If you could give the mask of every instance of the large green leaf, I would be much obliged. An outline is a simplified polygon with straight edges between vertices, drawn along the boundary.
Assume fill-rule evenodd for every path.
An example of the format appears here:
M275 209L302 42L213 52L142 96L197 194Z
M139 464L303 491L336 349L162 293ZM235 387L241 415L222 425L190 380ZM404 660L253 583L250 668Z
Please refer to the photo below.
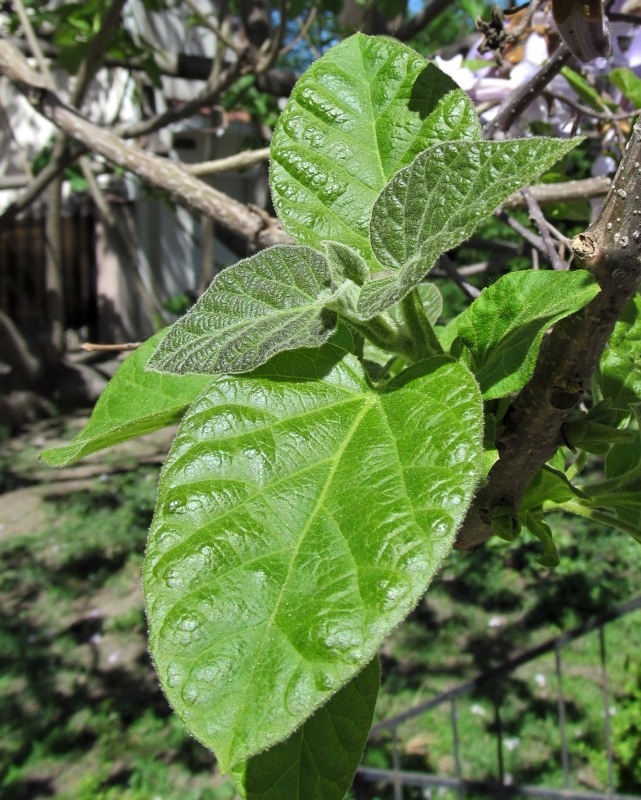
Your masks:
M419 155L411 165L398 172L381 193L373 208L371 223L371 239L374 255L389 274L378 280L371 280L361 291L358 308L364 316L372 316L405 296L434 265L439 256L467 239L481 220L495 210L507 196L528 184L579 143L580 139L558 140L546 138L500 141L451 142L438 145Z
M287 737L373 657L384 636L410 612L449 550L466 511L482 467L482 403L476 383L466 367L443 356L416 364L380 393L369 386L359 361L330 344L316 351L281 354L250 376L221 376L185 415L160 478L157 508L149 536L144 573L150 649L168 699L195 736L214 750L224 770Z
M532 375L541 341L546 330L559 320L586 305L599 291L598 284L589 272L582 270L571 271L527 270L507 274L482 292L461 317L458 324L458 335L468 348L472 356L473 369L486 400L505 396L521 389Z
M343 800L360 762L371 724L379 686L380 674L378 659L374 659L367 667L348 683L286 740L252 758L232 773L243 800Z
M337 241L355 248L368 262L372 262L369 235L371 209L379 193L398 169L411 163L415 156L436 142L457 139L479 139L482 135L472 101L451 79L410 48L394 40L357 34L332 48L307 70L296 85L275 129L271 149L270 182L275 209L285 229L296 241L319 248L323 239Z
M322 255L308 247L277 245L226 269L218 275L192 309L172 326L148 364L148 368L164 372L182 373L231 374L247 372L266 362L277 352L302 347L318 347L332 335L336 322L336 314L324 307L333 295L329 267Z
M147 362L168 331L166 329L150 339L125 359L103 392L86 426L68 445L49 449L42 453L43 460L49 465L59 467L65 466L91 453L178 422L186 409L211 380L208 376L195 375L182 377L160 374L146 371Z

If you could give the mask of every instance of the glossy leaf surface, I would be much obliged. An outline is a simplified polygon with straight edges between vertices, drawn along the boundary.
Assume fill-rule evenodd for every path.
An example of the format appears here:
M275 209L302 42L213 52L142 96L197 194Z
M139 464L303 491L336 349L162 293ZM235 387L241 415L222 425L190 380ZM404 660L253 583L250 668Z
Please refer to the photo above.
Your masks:
M220 376L185 415L161 476L157 507L149 538L144 574L151 651L166 695L194 735L213 750L225 770L285 738L371 660L385 635L406 616L423 592L451 546L470 501L482 464L482 407L477 385L465 367L442 356L417 364L381 393L370 387L358 360L329 344L320 350L280 355L251 376Z
M150 339L126 358L101 395L86 426L68 445L43 451L42 458L48 465L59 467L65 466L89 454L178 422L186 409L211 380L208 376L194 375L181 378L173 375L164 375L146 371L147 362L167 332L168 328Z
M252 758L232 774L243 800L343 800L360 761L372 721L380 680L379 659L374 659L367 667L344 686L325 705L320 708L296 731L284 741Z
M277 352L302 347L318 347L332 335L336 322L336 314L325 309L325 304L332 296L329 268L323 256L308 247L277 245L226 269L218 275L193 308L174 324L149 362L148 368L164 372L182 373L233 374L247 372L266 362Z
M371 239L374 254L389 275L379 280L372 280L362 290L359 301L359 309L364 316L373 315L401 299L422 280L440 255L469 238L479 222L494 211L511 193L527 185L579 143L580 139L562 140L533 138L520 140L499 141L451 142L435 146L418 156L410 166L398 172L377 199L372 212Z
M588 271L529 270L506 274L494 284L484 290L458 321L458 334L472 355L473 368L485 400L504 396L521 389L531 377L542 338L546 330L556 322L587 304L598 292L598 285Z
M270 179L274 206L284 228L296 241L319 248L321 240L333 240L355 248L370 263L369 223L372 207L377 196L397 170L411 163L417 154L439 141L481 138L480 125L471 100L450 78L410 48L394 40L357 34L332 48L307 70L296 85L275 129L272 141Z

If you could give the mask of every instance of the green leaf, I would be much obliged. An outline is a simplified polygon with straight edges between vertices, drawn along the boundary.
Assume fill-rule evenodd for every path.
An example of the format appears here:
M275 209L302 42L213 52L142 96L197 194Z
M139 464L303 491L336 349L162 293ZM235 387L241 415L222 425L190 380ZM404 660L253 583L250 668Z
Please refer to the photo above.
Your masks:
M529 183L579 143L581 139L560 140L540 138L500 141L451 142L438 145L419 155L411 165L397 173L381 193L373 208L371 226L371 238L374 255L390 274L378 280L372 280L362 289L358 307L363 316L374 315L406 295L434 265L441 254L465 241L484 217L492 213L506 197Z
M620 110L615 103L605 101L597 90L589 84L583 76L566 66L561 69L561 73L565 78L570 86L576 93L581 101L600 113L607 109L611 111L618 111Z
M274 207L286 231L298 242L319 248L322 240L338 241L357 250L368 263L372 262L369 232L371 209L379 193L397 170L411 163L416 155L437 142L456 139L480 139L481 129L471 100L451 79L410 48L394 40L357 34L332 48L305 72L296 85L274 131L271 148L270 179Z
M615 416L614 420L608 420L609 424L624 424L629 419L631 410L641 403L641 296L636 293L626 305L612 332L606 349L601 356L596 377L600 391L608 407Z
M635 294L626 305L620 317L617 321L609 340L609 347L621 354L625 353L631 358L641 358L641 295Z
M532 478L527 487L518 512L523 514L529 511L539 510L543 508L544 504L562 504L575 500L583 495L577 488L573 486L564 473L546 464Z
M637 435L632 442L626 443L617 443L612 446L606 455L605 464L605 475L608 480L617 480L623 485L628 482L641 476L641 435Z
M630 100L636 108L641 108L641 80L629 67L617 67L610 72L609 77L610 81L620 89L624 96Z
M543 555L538 559L538 563L549 568L554 568L559 565L560 561L559 554L553 539L552 530L540 514L527 513L524 517L524 524L529 531L540 541L543 547Z
M434 284L425 282L418 285L417 290L424 307L427 318L431 325L435 325L440 317L443 309L443 302L441 294ZM402 316L400 303L388 308L388 312L394 321L401 325L403 320Z
M146 367L148 360L169 329L166 329L150 339L125 359L101 395L86 426L68 445L49 449L42 453L42 459L51 466L63 467L89 454L178 422L189 405L211 381L211 377L199 376L180 377L147 372Z
M348 683L286 740L252 758L233 771L233 776L243 800L343 800L360 762L371 724L380 681L379 659L374 659L367 667Z
M333 296L328 265L323 256L308 247L277 245L226 269L217 276L207 290L187 314L175 323L149 362L148 368L162 372L185 373L238 373L247 372L266 362L277 352L304 347L318 347L331 336L336 324L336 315L324 307Z
M328 344L321 350L281 354L250 376L222 376L188 409L160 477L157 507L149 536L144 572L150 648L165 694L192 733L215 752L223 771L284 739L371 660L383 639L415 605L452 545L482 469L482 404L476 383L466 367L441 356L413 365L381 392L370 387L359 360Z
M486 400L505 396L522 388L532 375L541 341L545 331L559 320L586 305L599 292L598 285L589 272L581 270L569 271L526 270L507 274L484 291L461 316L458 323L458 335L472 354L473 369Z

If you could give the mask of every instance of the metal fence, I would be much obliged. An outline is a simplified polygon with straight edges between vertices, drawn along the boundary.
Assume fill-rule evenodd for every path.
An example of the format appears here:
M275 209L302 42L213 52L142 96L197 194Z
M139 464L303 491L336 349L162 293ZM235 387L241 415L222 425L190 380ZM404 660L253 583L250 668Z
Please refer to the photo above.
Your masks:
M361 780L392 786L394 800L404 800L406 787L423 787L426 797L430 797L429 789L441 787L450 790L460 800L473 794L495 798L534 797L573 800L640 800L641 795L618 794L615 789L613 747L611 725L611 695L606 646L605 628L610 623L641 608L641 596L613 609L593 620L570 630L480 675L438 695L423 703L374 725L370 733L370 741L386 733L391 737L392 751L392 769L361 766L357 772ZM493 692L493 731L496 741L497 779L492 781L478 781L466 779L463 775L461 738L459 734L459 719L457 700L475 690L485 689L511 673L519 667L548 654L554 654L558 702L557 720L560 737L560 760L563 776L563 788L557 788L510 784L506 782L504 734L501 713L501 696ZM601 698L603 706L603 730L607 763L607 791L592 791L570 788L570 755L568 743L566 698L564 692L564 665L562 651L570 643L596 630L599 643ZM401 752L398 733L400 725L446 704L449 705L453 746L454 776L443 776L401 769Z

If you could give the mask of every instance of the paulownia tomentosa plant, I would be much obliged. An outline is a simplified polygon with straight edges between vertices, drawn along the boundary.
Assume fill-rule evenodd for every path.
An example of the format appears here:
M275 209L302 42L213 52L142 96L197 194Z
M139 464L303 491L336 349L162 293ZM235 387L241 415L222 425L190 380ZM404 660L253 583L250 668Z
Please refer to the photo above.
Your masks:
M224 270L185 317L129 355L105 391L85 429L68 446L48 451L44 459L58 467L99 449L180 420L179 429L163 469L145 558L144 584L151 654L168 700L196 738L214 751L222 769L231 772L244 798L340 800L349 787L369 730L378 688L377 650L386 635L410 613L449 552L476 490L497 457L494 437L506 399L529 382L545 331L592 300L600 289L588 271L525 270L504 275L447 326L437 324L442 306L437 288L423 281L440 255L466 240L480 220L571 150L579 141L536 138L485 142L471 100L444 73L396 40L356 35L328 51L298 82L274 132L271 154L271 190L278 217L296 244L273 247ZM588 451L607 443L606 479L597 492L579 491L571 483L561 456L541 470L526 493L518 520L544 543L543 563L552 564L557 556L543 513L552 505L590 514L597 507L629 533L639 528L641 451L638 428L640 305L634 302L619 324L596 381L594 407L574 420L576 441ZM509 531L497 517L496 531L509 536Z

